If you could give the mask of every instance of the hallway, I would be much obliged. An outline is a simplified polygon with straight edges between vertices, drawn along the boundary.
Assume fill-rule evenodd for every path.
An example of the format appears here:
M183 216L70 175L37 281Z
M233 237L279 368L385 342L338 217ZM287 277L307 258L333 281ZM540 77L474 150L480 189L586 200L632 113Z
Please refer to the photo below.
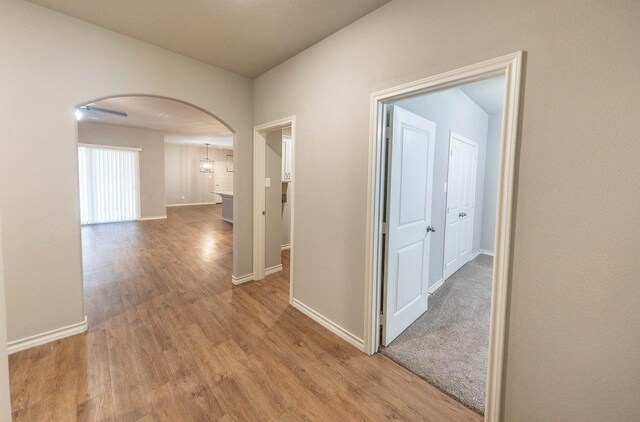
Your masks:
M380 354L368 357L289 306L288 251L283 252L283 270L263 280L238 286L231 285L232 227L221 219L220 205L167 208L168 220L161 220L86 226L82 229L85 284L85 309L89 322L89 332L10 355L11 395L14 421L108 421L304 420L481 420L481 416L464 407L415 375Z

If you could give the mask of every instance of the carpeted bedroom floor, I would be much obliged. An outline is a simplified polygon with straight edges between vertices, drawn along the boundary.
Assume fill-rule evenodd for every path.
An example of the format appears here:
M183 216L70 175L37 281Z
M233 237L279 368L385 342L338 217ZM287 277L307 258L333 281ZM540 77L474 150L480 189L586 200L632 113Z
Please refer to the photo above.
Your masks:
M465 265L448 279L429 299L429 306L426 312L388 346L380 349L381 352L465 404L484 414L491 296L491 286L493 258L488 256L481 255Z

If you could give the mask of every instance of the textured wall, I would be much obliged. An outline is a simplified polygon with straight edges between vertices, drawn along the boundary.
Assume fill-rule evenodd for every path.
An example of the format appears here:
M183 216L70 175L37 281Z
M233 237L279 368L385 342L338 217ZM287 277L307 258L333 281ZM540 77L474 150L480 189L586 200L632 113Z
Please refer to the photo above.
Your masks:
M149 94L178 99L198 106L219 117L235 131L235 184L237 189L234 240L238 252L234 256L234 275L251 273L252 261L251 235L252 137L252 81L245 78L19 0L0 1L0 57L11 58L3 61L0 70L0 113L3 117L0 127L0 196L4 226L2 235L7 305L8 336L10 341L20 339L79 322L84 319L79 218L75 107L101 97L126 94Z
M640 172L637 161L640 154L640 39L638 32L640 5L637 1L535 1L395 0L259 77L254 84L255 120L257 124L296 114L296 189L294 295L316 311L358 336L363 336L370 96L373 92L519 50L527 51L521 138L519 144L515 226L506 365L505 421L531 421L640 420L640 313L638 303L640 296L640 227L631 221L640 207Z
M221 202L219 196L216 202L214 196L211 192L217 190L216 185L227 187L232 191L232 173L226 173L226 154L232 154L232 151L223 149L209 148L209 158L214 161L215 172L213 174L201 173L199 169L200 161L206 157L205 147L200 146L171 144L168 143L164 145L165 174L164 175L166 204L170 205L183 204L191 204Z

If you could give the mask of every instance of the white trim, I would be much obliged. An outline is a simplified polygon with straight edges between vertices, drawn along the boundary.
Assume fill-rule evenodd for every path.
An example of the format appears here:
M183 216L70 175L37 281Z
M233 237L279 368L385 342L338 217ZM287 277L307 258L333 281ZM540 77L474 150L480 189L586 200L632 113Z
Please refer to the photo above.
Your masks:
M166 204L166 207L172 207L191 206L206 205L210 205L219 204L215 202L200 202L198 203L182 203L170 204Z
M266 276L269 275L282 271L283 267L282 264L281 264L271 267L265 269L265 274Z
M342 339L348 342L359 350L364 351L364 341L344 328L335 323L296 299L293 299L291 305L310 318Z
M445 279L443 278L441 278L432 286L428 289L428 294L431 295L435 293L444 283Z
M477 253L476 251L465 264L472 261L478 257L481 253L478 249ZM453 275L453 274L454 273L450 274ZM464 267L464 264L463 265Z
M142 148L136 147L113 146L109 145L100 144L82 143L78 143L79 148L80 147L90 148L105 149L109 149L122 150L133 151L142 152Z
M86 332L88 328L87 316L85 316L83 321L35 335L18 340L12 341L7 344L8 348L8 354L12 354L18 352L37 346L78 334Z
M495 255L494 251L490 251L485 249L480 249L479 252L481 254L489 256L494 257Z
M281 251L288 250L291 248L291 244L289 243L281 245Z
M254 275L253 273L238 277L232 275L232 283L235 285L239 285L254 280Z
M161 216L159 216L143 217L139 218L138 221L142 221L155 220L167 219L167 216L165 215Z
M381 199L383 194L380 183L382 150L380 140L383 135L382 121L383 103L413 95L441 90L501 75L505 75L505 87L501 139L498 200L496 227L496 245L494 265L490 325L485 416L485 421L500 421L502 413L508 298L512 257L512 244L516 155L519 127L523 59L524 53L520 51L510 54L374 93L371 97L367 223L367 246L365 276L365 329L364 350L368 355L377 352L379 341L380 265L382 257L379 240L382 232L381 215Z
M265 267L265 219L262 213L265 209L265 165L266 133L291 126L291 180L288 188L293 199L290 203L291 223L290 236L291 240L290 245L291 252L289 274L290 272L290 294L289 303L293 304L294 276L294 261L293 256L294 252L295 210L295 178L296 116L290 116L285 118L254 126L253 167L253 272L255 280L261 280L266 276Z

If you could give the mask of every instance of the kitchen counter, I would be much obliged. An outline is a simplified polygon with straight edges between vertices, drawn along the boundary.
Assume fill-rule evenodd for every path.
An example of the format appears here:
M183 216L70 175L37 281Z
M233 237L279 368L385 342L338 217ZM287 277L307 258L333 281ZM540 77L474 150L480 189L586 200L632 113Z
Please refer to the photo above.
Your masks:
M213 191L212 194L219 195L222 199L222 218L223 220L233 224L233 191Z

